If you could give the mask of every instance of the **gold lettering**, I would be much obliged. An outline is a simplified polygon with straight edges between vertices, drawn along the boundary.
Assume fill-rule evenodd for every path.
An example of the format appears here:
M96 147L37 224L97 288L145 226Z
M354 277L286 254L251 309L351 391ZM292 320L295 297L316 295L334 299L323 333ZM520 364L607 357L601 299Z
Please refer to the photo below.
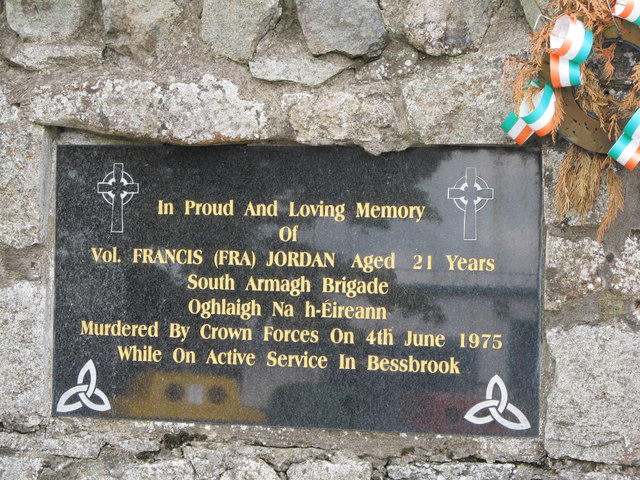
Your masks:
M311 355L306 351L302 354L279 354L275 351L268 351L266 365L270 367L295 368L323 369L327 368L328 360L326 356Z
M124 323L121 319L113 323L97 323L92 320L82 320L81 323L80 335L103 336L126 337L149 337L158 338L158 320L151 325L135 324L130 324Z
M230 200L225 203L203 203L190 200L185 200L184 215L220 216L234 216L234 200Z
M409 373L450 374L457 375L461 373L458 360L451 356L448 360L441 360L441 361L430 359L418 360L412 354L405 358L388 358L375 355L368 355L367 362L367 370L373 371Z
M445 255L448 262L448 270L467 271L485 271L490 272L495 270L495 260L492 258L465 258L458 255Z
M268 267L276 266L277 267L307 267L324 268L335 267L335 252L322 252L312 253L304 251L278 251L276 252L270 251L265 265Z
M289 205L289 217L315 217L332 218L337 222L343 222L345 219L345 204L340 204L336 205L330 204L325 204L323 200L316 204L302 204L298 206L292 201Z
M362 257L357 253L350 267L360 269L365 273L369 273L376 269L395 269L395 252L391 252L388 256L373 255L369 255Z
M441 334L433 335L435 334L421 333L415 333L410 330L406 334L407 336L403 346L433 347L437 347L440 348L444 346L446 341L445 335Z
M364 203L358 202L356 204L356 217L370 218L414 219L417 224L423 217L427 206L421 206L417 205L409 206L380 205L372 204L369 202Z
M188 277L187 289L192 290L196 289L201 290L235 290L235 280L227 273L226 273L219 277L202 277L195 274L190 274Z
M245 353L238 351L235 347L231 350L216 353L213 349L211 349L205 363L215 365L247 365L251 366L255 365L256 355L253 353Z
M162 351L151 346L152 345L147 345L140 347L136 345L132 345L130 346L117 346L118 354L121 361L148 362L153 362L157 363L161 361L162 357Z
M259 203L254 205L253 202L249 202L244 212L244 216L266 216L273 217L278 216L278 201L274 200L271 204L261 204Z
M389 283L384 281L380 281L377 277L369 281L353 279L348 280L346 276L344 276L340 279L336 279L329 277L324 277L322 280L322 293L340 293L349 298L354 298L359 295L366 294L373 294L384 295L388 293Z
M160 249L156 250L148 248L133 248L133 263L156 264L163 264L172 263L194 265L200 265L203 261L202 250L180 249Z
M303 275L297 278L293 279L261 278L255 278L251 275L245 287L245 291L276 292L282 292L287 293L291 296L296 297L303 293L309 293L311 290L311 281L305 276Z

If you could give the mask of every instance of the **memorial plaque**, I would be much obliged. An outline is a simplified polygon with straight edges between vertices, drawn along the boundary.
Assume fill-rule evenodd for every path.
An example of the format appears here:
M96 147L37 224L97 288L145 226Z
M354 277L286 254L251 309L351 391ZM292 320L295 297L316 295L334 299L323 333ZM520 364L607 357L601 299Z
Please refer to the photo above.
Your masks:
M111 418L140 418L324 428L520 436L538 435L540 314L541 181L539 152L501 148L419 148L375 157L357 148L241 146L196 148L176 147L59 146L57 160L57 178L53 414Z

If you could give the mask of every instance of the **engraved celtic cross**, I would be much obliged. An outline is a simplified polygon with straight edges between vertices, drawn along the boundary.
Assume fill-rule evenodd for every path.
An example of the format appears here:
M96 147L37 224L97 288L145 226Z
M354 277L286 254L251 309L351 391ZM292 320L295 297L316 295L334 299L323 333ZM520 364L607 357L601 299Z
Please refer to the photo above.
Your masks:
M475 167L466 167L465 176L460 178L453 187L448 189L448 199L453 200L458 208L464 212L463 239L466 241L473 241L477 240L477 212L481 210L489 200L494 200L494 189L488 187L487 183L480 177L477 176L477 171Z
M133 182L132 177L124 170L122 162L113 164L113 170L106 175L102 182L98 182L97 187L97 192L101 194L104 200L112 206L111 233L122 233L124 225L123 212L124 206L132 199L135 194L139 193L139 184Z

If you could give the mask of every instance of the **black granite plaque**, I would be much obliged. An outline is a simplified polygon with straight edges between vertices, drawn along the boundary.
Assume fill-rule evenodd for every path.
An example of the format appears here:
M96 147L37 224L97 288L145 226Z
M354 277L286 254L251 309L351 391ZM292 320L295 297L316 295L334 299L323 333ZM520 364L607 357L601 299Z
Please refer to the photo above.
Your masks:
M57 181L53 414L114 418L149 418L324 428L526 436L538 435L541 206L540 157L536 151L495 148L420 148L374 157L357 148L265 147L230 146L209 148L90 146L61 146L58 150Z

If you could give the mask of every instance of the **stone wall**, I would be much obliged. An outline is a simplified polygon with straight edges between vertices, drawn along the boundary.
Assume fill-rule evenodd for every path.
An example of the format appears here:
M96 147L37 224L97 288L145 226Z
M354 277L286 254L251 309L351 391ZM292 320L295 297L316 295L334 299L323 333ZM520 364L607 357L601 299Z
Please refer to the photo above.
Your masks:
M604 202L581 224L577 217L558 218L554 205L555 171L568 144L538 141L544 157L545 247L541 421L543 434L531 440L151 422L51 418L50 413L50 377L52 346L53 199L56 144L170 143L188 145L251 143L325 145L358 145L375 154L430 144L511 145L498 126L511 107L500 77L506 57L525 52L530 27L518 0L4 0L0 5L0 401L0 477L6 479L322 479L511 479L616 480L640 478L640 374L640 178L637 172L623 172L627 207L601 245L593 240ZM524 2L529 18L534 20L530 2Z

